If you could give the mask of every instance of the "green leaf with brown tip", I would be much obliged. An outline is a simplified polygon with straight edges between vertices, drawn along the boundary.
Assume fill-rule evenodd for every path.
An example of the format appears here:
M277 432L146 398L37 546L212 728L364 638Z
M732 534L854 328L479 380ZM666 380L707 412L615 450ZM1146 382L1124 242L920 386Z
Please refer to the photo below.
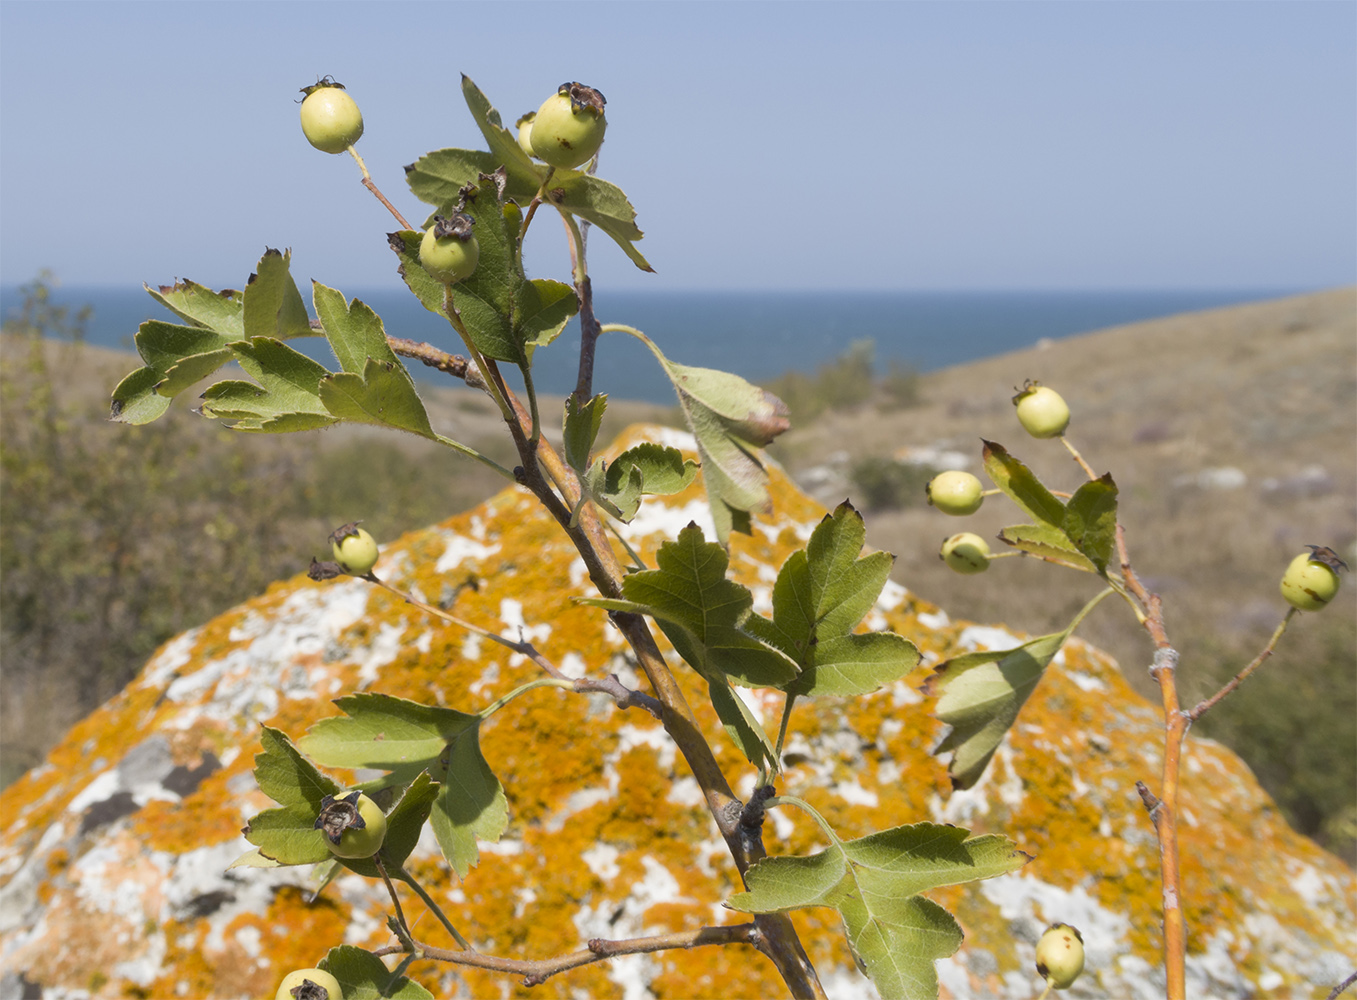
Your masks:
M1027 466L1009 454L1003 446L993 442L984 441L983 458L985 470L996 486L1036 521L1063 531L1065 518L1065 505L1046 488Z

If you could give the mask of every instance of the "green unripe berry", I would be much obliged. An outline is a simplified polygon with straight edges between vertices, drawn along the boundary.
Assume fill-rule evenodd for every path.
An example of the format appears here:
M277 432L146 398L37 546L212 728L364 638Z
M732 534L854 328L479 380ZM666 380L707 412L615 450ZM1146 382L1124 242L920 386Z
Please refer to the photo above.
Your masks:
M346 525L331 535L332 549L336 561L347 571L355 575L362 576L370 572L378 559L379 551L377 544L371 535L365 530L352 525Z
M287 974L282 981L275 996L275 1000L343 1000L343 994L338 980L328 972L317 968L294 970Z
M300 109L301 123L305 137L316 148L331 154L342 153L362 136L364 128L362 116L356 103L340 84L328 77L311 87L302 88L306 95Z
M989 566L990 549L986 541L978 535L970 532L963 532L951 536L944 541L939 555L949 567L956 572L967 575L984 572Z
M479 246L472 230L473 219L468 215L457 213L447 219L436 215L434 224L425 232L420 245L419 256L421 264L434 279L445 284L454 284L470 276L475 270L479 257Z
M605 99L599 91L576 82L564 84L540 106L532 123L530 139L533 155L554 167L572 169L583 164L594 156L601 146L607 125L604 113Z
M531 157L536 155L532 146L531 139L532 127L536 116L536 112L531 112L521 117L516 123L517 127L517 138L519 146Z
M1019 421L1029 434L1037 438L1053 438L1063 434L1070 422L1070 409L1060 395L1050 388L1028 381L1013 399Z
M1340 585L1338 566L1345 566L1330 550L1313 547L1314 551L1296 556L1289 565L1281 581L1280 588L1283 597L1294 607L1303 611L1317 611L1328 605L1336 595Z
M953 470L943 472L934 477L927 486L928 502L944 513L955 516L969 515L979 510L983 502L983 485L977 477L964 471Z
M378 805L367 795L354 791L341 798L327 796L321 801L322 809L315 822L315 828L323 831L327 847L336 857L350 859L370 858L380 849L387 831L387 818Z
M1036 951L1036 970L1054 989L1063 990L1071 986L1082 972L1085 964L1085 951L1081 934L1075 927L1061 923L1055 923L1048 928L1038 943Z

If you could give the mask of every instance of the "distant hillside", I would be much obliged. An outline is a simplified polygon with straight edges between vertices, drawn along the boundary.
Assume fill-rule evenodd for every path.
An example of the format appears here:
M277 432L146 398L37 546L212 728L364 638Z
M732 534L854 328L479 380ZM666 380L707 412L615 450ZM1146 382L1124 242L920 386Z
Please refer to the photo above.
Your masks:
M1069 437L1098 472L1111 471L1121 490L1121 516L1135 566L1165 598L1169 626L1183 656L1180 675L1188 697L1198 698L1244 664L1266 640L1286 609L1276 590L1282 569L1308 543L1332 545L1357 570L1357 289L1350 288L1118 327L929 374L918 380L919 406L891 411L872 406L829 412L782 437L772 451L824 503L855 494L850 470L865 457L960 451L978 474L981 438L1001 442L1051 483L1077 487L1081 474L1059 443L1034 441L1017 425L1010 398L1026 378L1036 379L1059 390L1073 410ZM1293 623L1273 661L1198 729L1227 740L1248 759L1302 829L1314 834L1327 816L1352 863L1357 815L1357 579L1348 579L1336 606ZM1091 579L1025 560L1003 559L981 577L958 577L936 558L939 542L954 531L973 530L987 537L1023 519L1003 498L991 498L976 516L956 520L920 504L868 515L869 542L898 555L893 578L954 614L1040 634L1062 626L1092 592ZM1116 656L1134 687L1148 694L1150 643L1125 609L1106 602L1080 632ZM1341 801L1341 821L1318 800Z

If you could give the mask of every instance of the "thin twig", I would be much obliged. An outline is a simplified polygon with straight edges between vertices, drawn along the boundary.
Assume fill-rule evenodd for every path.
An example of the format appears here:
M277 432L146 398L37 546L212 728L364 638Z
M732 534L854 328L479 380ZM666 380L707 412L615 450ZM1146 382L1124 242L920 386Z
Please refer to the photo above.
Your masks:
M362 182L378 199L388 210L401 225L404 230L413 230L413 228L377 187L375 183L371 180L370 176L365 176Z
M1335 1000L1345 991L1357 981L1357 972L1355 972L1334 988L1326 998L1326 1000Z
M764 951L764 942L755 922L741 924L704 927L700 929L650 937L619 940L591 939L586 949L553 958L538 960L512 959L470 951L456 951L441 949L415 942L414 946L425 959L523 976L523 986L535 986L562 972L620 956L713 945L747 944ZM389 947L376 950L376 955L396 954L407 949Z
M1299 612L1294 607L1289 609L1286 615L1278 626L1265 646L1254 659L1214 695L1198 704L1187 713L1189 720L1194 722L1210 710L1220 701L1231 693L1272 654L1278 642L1292 618Z

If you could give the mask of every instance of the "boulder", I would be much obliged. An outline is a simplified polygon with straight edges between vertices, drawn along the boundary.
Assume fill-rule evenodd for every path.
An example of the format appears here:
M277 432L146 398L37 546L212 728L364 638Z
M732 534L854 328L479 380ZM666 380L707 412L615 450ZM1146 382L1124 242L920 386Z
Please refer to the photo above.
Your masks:
M338 713L330 699L361 689L474 712L541 671L523 657L434 618L359 579L314 583L301 575L165 644L125 690L71 730L48 758L0 797L0 994L6 997L270 997L287 969L314 965L333 944L389 945L382 884L346 874L313 902L309 869L227 869L249 846L240 834L246 818L271 805L250 773L264 724L299 737L313 721ZM1035 859L1015 874L933 894L966 930L962 950L937 966L944 997L1031 997L1040 992L1032 956L1042 929L1058 919L1082 929L1088 968L1067 997L1162 997L1157 845L1134 782L1157 787L1162 743L1159 711L1132 692L1114 661L1074 638L1056 658L975 788L953 793L943 761L929 754L943 733L921 688L930 666L962 650L1016 646L1023 637L1002 627L962 623L908 590L912 567L900 564L866 625L900 631L922 650L925 665L903 681L866 698L797 703L780 790L810 800L845 836L925 820L1007 835ZM580 949L589 937L625 938L745 919L719 905L739 888L729 857L680 756L652 716L609 700L544 687L521 698L482 725L482 750L509 794L509 829L460 883L426 835L410 866L478 950L507 957L542 958ZM1320 996L1353 971L1357 942L1353 871L1290 829L1244 764L1219 743L1189 738L1185 756L1181 837L1189 943L1189 992L1193 997ZM385 546L377 574L496 632L526 637L570 676L617 674L628 687L645 688L604 614L571 602L594 592L577 553L525 491L513 487L466 513ZM784 995L770 963L745 945L624 957L567 972L529 990L506 976L424 962L409 971L436 996L730 997ZM826 513L772 467L774 510L731 544L732 571L767 612L776 571ZM794 917L832 998L876 996L849 954L834 910L809 910ZM690 521L712 529L699 488L649 502L621 535L646 559ZM698 677L680 665L675 669L737 792L747 796L755 776L718 726ZM796 810L773 810L764 834L770 853L805 853L823 845L817 828ZM436 946L453 944L413 895L403 901L418 936ZM774 728L782 700L753 691L749 700ZM692 450L691 438L656 427L642 432Z

